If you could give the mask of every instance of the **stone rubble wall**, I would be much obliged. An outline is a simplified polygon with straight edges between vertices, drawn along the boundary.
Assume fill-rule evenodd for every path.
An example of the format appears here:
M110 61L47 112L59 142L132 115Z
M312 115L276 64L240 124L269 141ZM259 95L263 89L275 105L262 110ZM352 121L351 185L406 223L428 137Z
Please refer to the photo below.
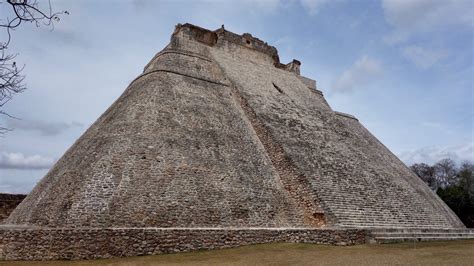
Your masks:
M0 260L67 260L90 259L150 255L201 250L209 250L236 247L244 245L281 242L296 243L306 243L340 245L365 244L369 236L367 231L359 229L261 229L185 229L121 228L79 229L0 229Z

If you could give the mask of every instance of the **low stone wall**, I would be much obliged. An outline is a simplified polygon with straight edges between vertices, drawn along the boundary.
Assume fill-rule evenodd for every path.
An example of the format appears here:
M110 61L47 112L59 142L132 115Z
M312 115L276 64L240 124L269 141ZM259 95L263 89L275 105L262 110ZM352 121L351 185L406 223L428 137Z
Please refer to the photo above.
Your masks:
M328 244L335 245L350 245L366 243L369 234L363 229L227 229L205 229L147 228L118 228L96 229L85 228L75 229L37 229L7 228L0 228L0 260L56 260L91 259L159 254L235 247L245 245L278 242Z

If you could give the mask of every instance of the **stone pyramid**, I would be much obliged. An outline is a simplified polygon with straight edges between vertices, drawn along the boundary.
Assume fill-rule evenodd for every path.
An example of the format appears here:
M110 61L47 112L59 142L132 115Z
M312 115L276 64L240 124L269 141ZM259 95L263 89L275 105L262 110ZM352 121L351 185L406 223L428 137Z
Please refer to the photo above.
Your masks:
M333 111L317 88L315 81L299 75L300 62L296 60L288 64L281 64L275 48L249 34L237 35L222 28L212 31L188 24L179 24L172 35L170 44L157 54L117 100L69 149L4 223L10 224L64 228L92 227L97 228L121 227L194 228L278 228L355 227L464 228L464 226L452 211L394 155L352 116Z

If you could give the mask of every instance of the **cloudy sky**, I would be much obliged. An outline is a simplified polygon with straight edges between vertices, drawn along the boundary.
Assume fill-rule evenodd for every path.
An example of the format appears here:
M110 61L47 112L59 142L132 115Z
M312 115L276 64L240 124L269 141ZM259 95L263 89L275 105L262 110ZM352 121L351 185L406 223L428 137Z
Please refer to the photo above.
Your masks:
M302 74L315 79L334 110L354 114L377 137L407 164L418 162L431 163L448 156L459 162L466 160L474 161L474 77L474 1L470 0L346 0L331 1L327 0L167 1L138 0L132 1L51 1L55 11L67 10L71 15L62 17L53 30L26 25L13 33L13 39L9 49L11 53L18 53L17 64L24 64L28 90L18 96L6 106L5 110L22 120L14 120L0 117L0 123L15 129L0 139L0 192L27 193L65 151L106 109L141 71L146 63L169 42L175 24L188 22L210 29L216 29L225 23L226 29L238 33L248 32L276 47L283 63L295 58L302 62ZM0 12L2 20L9 15L2 3Z

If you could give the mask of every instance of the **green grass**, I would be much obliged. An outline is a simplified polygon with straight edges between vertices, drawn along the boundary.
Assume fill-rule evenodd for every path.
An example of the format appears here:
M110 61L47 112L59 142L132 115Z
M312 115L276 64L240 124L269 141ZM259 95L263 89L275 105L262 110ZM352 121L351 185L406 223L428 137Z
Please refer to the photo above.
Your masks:
M136 265L474 265L474 240L465 240L464 241L432 242L411 243L376 245L362 245L345 247L305 244L292 244L284 243L253 245L230 249L173 254L150 256L84 261L21 262L0 262L0 264L17 265L115 265L123 266Z

